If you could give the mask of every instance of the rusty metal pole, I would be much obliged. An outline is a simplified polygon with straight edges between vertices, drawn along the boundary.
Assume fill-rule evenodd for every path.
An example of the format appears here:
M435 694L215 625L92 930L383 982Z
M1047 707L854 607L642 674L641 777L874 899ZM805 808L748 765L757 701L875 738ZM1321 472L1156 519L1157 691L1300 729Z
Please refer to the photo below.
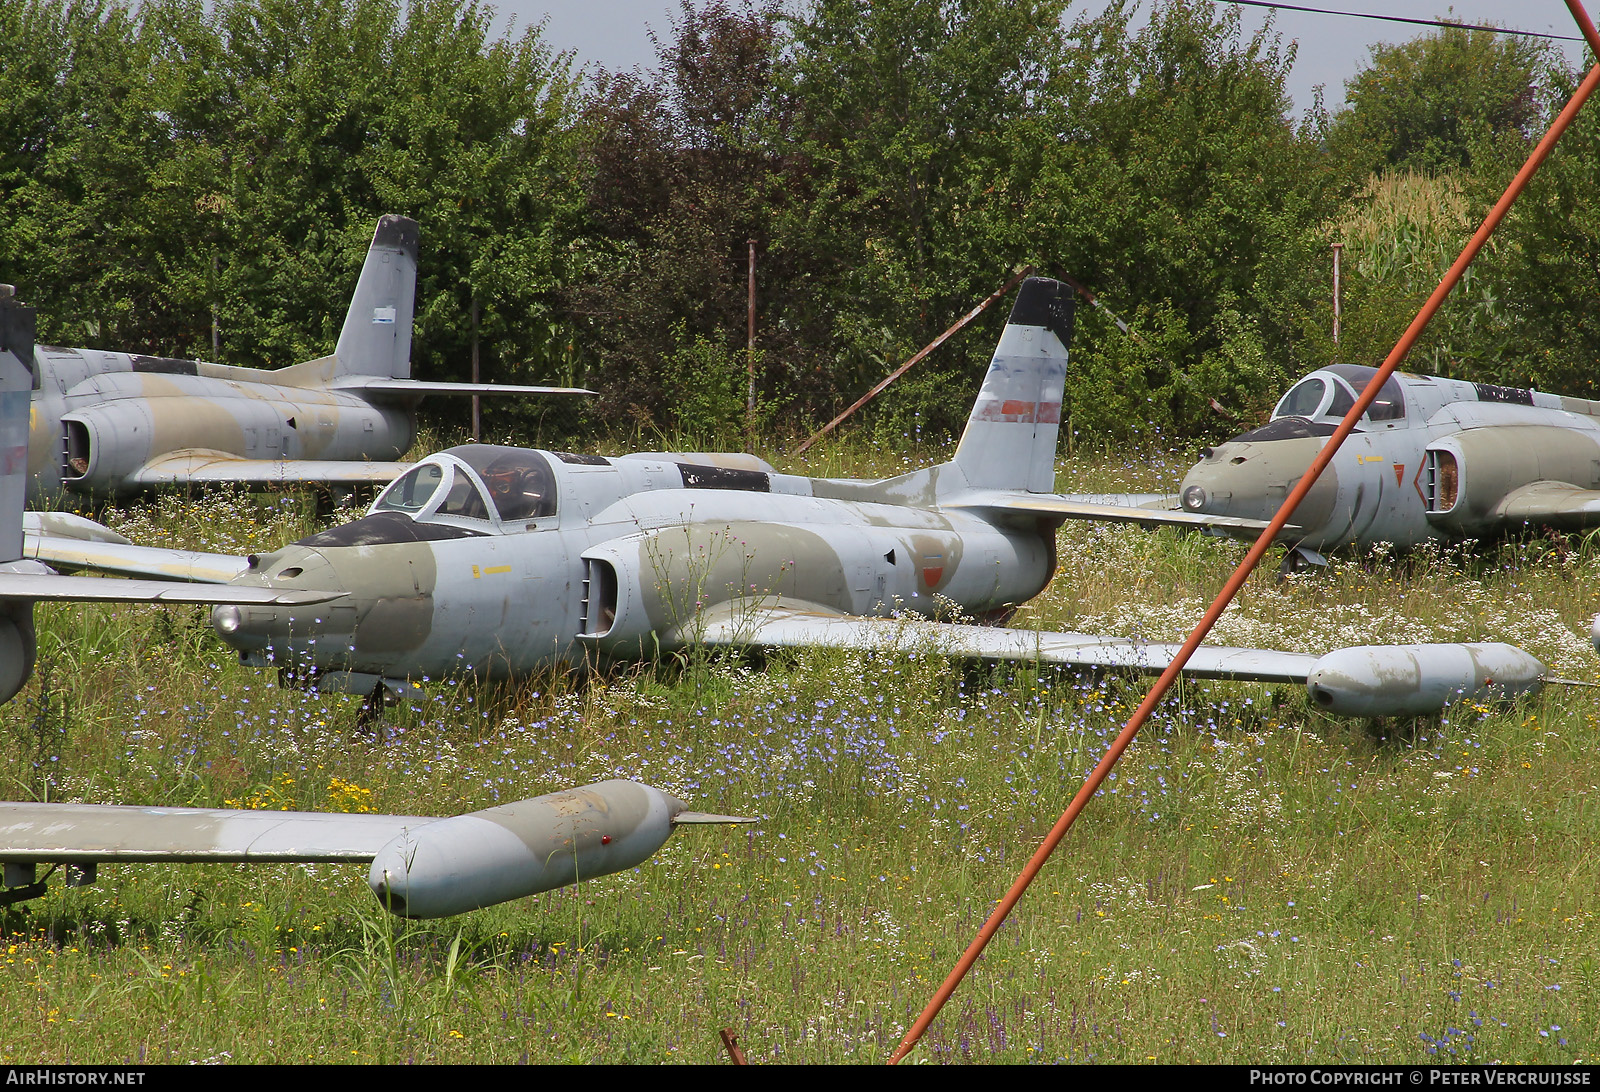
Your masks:
M756 239L748 239L747 333L747 360L748 382L747 405L747 428L753 430L755 426L756 402L755 336L756 328Z
M1023 894L1177 677L1192 654L1226 609L1337 451L1421 333L1592 92L1600 85L1600 66L1594 66L1379 369L1294 490L1287 498L1189 637L1097 765L1012 886L904 1038L889 1064L900 1061L916 1044ZM1600 56L1600 38L1589 23L1584 34ZM1578 0L1567 0L1571 8Z
M985 299L845 410L815 433L797 448L795 454L801 454L881 392L911 368L1005 295L1022 280L1034 272L1033 266L1027 266L993 294Z
M479 305L475 288L472 294L470 308L471 334L471 381L475 384L480 383L479 322ZM474 442L481 441L481 396L475 392L472 396L471 413L471 434Z
M1335 347L1338 345L1340 336L1341 299L1340 268L1340 262L1343 243L1336 243L1331 244L1333 255L1333 319L1332 334Z

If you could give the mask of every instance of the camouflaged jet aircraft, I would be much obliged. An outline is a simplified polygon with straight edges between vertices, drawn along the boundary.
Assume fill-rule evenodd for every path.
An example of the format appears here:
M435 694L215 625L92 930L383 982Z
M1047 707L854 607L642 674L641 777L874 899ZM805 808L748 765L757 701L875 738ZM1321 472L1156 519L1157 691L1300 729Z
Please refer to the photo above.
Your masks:
M32 357L32 312L0 299L0 704L15 696L32 675L37 649L32 607L38 601L107 601L302 606L339 597L339 593L308 593L245 587L208 586L170 580L114 580L60 575L36 560L23 560L28 412L33 379L28 365ZM51 526L64 526L91 537L101 532L97 525L56 514L65 521Z
M68 887L94 883L100 862L369 862L369 885L382 905L401 916L423 918L456 914L632 867L651 857L678 825L755 821L690 811L683 802L646 784L614 780L449 818L19 802L0 802L0 907L40 896L47 890L37 866L63 867ZM22 558L30 372L31 312L0 305L0 559L0 668L0 703L16 695L32 673L36 650L32 608L37 601L124 601L281 606L301 609L342 597L343 593L162 580L123 580L58 575L37 560ZM77 541L126 542L89 521L60 512L34 516L34 530L83 536Z
M575 388L419 381L410 378L410 353L419 232L416 221L391 214L380 218L333 355L272 371L100 350L33 346L33 391L28 453L30 507L47 507L66 493L103 498L121 497L161 485L195 483L364 485L392 480L409 465L396 462L415 440L415 406L427 394L588 394Z
M1429 541L1493 540L1532 527L1572 531L1600 526L1600 402L1519 389L1397 372L1386 382L1372 406L1292 518L1296 525L1283 539L1292 549L1286 564L1326 562L1322 554L1349 545L1361 550L1382 541L1404 549ZM1299 481L1376 370L1370 367L1338 364L1311 373L1281 398L1267 424L1203 452L1180 486L1181 510L1200 518L1217 517L1217 528L1232 531L1236 520L1269 520L1288 492Z
M876 649L929 647L957 656L1148 672L1162 671L1178 647L1097 636L934 621L955 612L996 624L1044 588L1055 570L1056 531L1064 518L1110 518L1260 530L1259 520L1109 507L1052 492L1073 294L1055 281L1030 279L1019 294L952 462L876 482L781 475L756 457L645 453L610 458L481 445L452 448L421 461L383 491L366 515L265 555L242 558L153 550L121 542L84 542L42 532L29 545L41 560L131 574L222 581L251 588L340 592L345 597L313 608L219 607L213 613L214 630L248 663L279 668L282 680L375 697L405 693L416 681L465 672L500 677L601 659L641 658L694 645ZM1434 712L1458 697L1533 690L1545 673L1538 661L1510 645L1465 644L1350 648L1323 656L1203 646L1188 664L1192 676L1305 683L1322 709L1363 717Z

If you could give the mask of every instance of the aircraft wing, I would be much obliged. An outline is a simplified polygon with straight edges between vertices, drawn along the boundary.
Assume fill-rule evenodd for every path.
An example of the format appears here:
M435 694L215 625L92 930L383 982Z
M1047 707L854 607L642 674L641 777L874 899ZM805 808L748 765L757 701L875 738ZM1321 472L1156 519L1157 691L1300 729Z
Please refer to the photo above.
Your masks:
M215 451L188 450L170 453L150 460L129 479L145 486L183 484L217 484L270 485L316 483L357 485L392 481L411 467L411 463L395 462L287 459L283 460L244 459Z
M1024 661L1155 674L1165 669L1180 648L1177 644L1152 643L1082 633L1042 631L936 622L919 619L867 618L836 614L819 607L783 602L769 605L745 602L723 605L701 616L695 636L700 642L712 645L910 651L926 646L946 655L986 660ZM1274 682L1305 683L1319 657L1307 654L1201 645L1184 670L1193 677Z
M1148 526L1171 526L1183 529L1257 534L1268 526L1267 521L1189 512L1168 507L1156 507L1151 503L1160 496L1147 494L1133 495L1125 499L1140 503L1106 503L1123 500L1115 496L1065 495L1000 492L971 494L940 505L945 508L967 509L997 513L1014 512L1073 519L1136 523Z
M1500 643L1357 646L1333 650L1321 656L1272 650L1201 645L1185 665L1185 674L1197 678L1304 684L1314 704L1328 713L1365 717L1432 715L1461 700L1488 701L1538 691L1546 680L1545 665L1518 647ZM978 659L1045 663L1090 669L1158 674L1171 663L1181 646L1080 633L1039 631L904 619L847 616L804 602L747 600L723 604L698 616L691 626L665 635L667 641L681 646L696 642L727 647L813 647L904 652L926 649L934 654Z
M1600 491L1585 489L1564 482L1542 481L1522 486L1509 492L1494 509L1494 514L1508 524L1532 523L1562 530L1578 530L1600 525Z
M527 385L422 381L369 376L353 375L339 378L329 384L330 389L357 391L377 396L399 399L433 394L458 395L549 395L555 394L594 395L594 391L582 388Z
M371 861L383 846L403 832L438 821L432 818L411 816L44 803L0 803L0 861L96 862L117 860L162 861Z
M226 584L246 569L247 559L239 556L140 546L131 543L29 534L24 535L24 556L69 571L88 570L119 575L210 584Z
M141 602L296 606L328 602L345 594L319 591L287 591L261 587L240 587L211 584L179 584L168 581L105 579L94 577L60 575L35 562L21 561L0 565L0 600L83 602Z

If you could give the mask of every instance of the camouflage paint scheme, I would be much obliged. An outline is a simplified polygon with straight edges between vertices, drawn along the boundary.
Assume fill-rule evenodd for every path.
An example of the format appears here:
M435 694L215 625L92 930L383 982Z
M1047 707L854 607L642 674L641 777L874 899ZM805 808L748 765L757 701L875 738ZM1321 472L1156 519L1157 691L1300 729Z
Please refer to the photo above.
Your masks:
M1294 515L1294 528L1282 537L1306 560L1321 562L1321 554L1347 546L1362 550L1382 541L1404 549L1429 541L1494 540L1530 527L1575 531L1600 525L1600 402L1519 389L1396 372ZM1304 474L1376 370L1365 366L1335 365L1311 373L1281 398L1268 424L1204 451L1179 488L1181 510L1197 517L1214 519L1217 530L1238 531L1225 521L1267 521Z
M344 593L326 606L303 609L224 605L213 612L213 628L251 664L277 667L284 682L378 697L448 674L513 676L607 659L634 659L697 645L892 648L930 644L956 655L1147 672L1164 669L1177 647L1100 636L954 624L952 616L997 623L1044 588L1055 570L1055 534L1064 514L1098 508L1092 499L1051 494L1073 300L1055 281L1025 282L952 461L878 482L781 475L753 456L643 453L613 458L481 445L452 448L420 462L382 493L365 517L247 561L234 586ZM1187 668L1194 676L1306 683L1324 709L1365 716L1433 711L1457 696L1517 692L1540 686L1543 665L1512 646L1485 644L1346 649L1322 658L1268 650L1203 647ZM163 551L39 536L30 548L42 559L137 574L221 565ZM1179 525L1198 517L1171 512Z
M26 460L29 399L34 380L30 369L33 323L32 312L0 297L0 704L14 697L31 676L37 654L32 605L38 601L120 601L205 603L309 604L339 597L337 592L306 593L237 586L194 584L171 579L112 581L86 577L61 576L37 560L23 558L25 517L23 508L28 484ZM64 514L54 514L48 525L92 540L111 534L94 523ZM35 519L36 528L46 525Z
M28 441L29 503L36 508L54 504L66 493L101 498L123 497L159 485L196 483L364 483L389 481L406 467L396 462L415 440L415 406L425 394L589 393L572 388L418 382L410 379L410 349L419 236L418 223L402 216L380 218L334 354L274 371L99 350L34 346L34 377Z
M383 906L404 917L433 918L469 911L634 867L652 856L679 825L755 822L751 819L692 812L682 801L643 783L612 780L441 820L419 816L0 802L0 906L40 896L46 887L35 871L39 864L65 865L68 887L93 883L99 862L201 861L206 862L370 862L369 885Z
M45 894L37 865L63 866L69 887L93 883L101 861L370 861L369 885L385 907L407 917L433 917L459 913L635 866L657 851L678 824L754 821L692 812L681 801L642 783L610 781L451 818L0 802L0 907ZM43 513L24 519L26 431L31 388L32 312L0 298L0 701L10 700L31 675L36 651L32 610L38 600L222 603L301 606L341 599L343 592L276 589L225 583L246 564L243 559L198 554L164 559L155 572L214 581L209 583L60 576L36 559L22 558L24 537L61 536L98 550L132 546L95 523L66 513Z

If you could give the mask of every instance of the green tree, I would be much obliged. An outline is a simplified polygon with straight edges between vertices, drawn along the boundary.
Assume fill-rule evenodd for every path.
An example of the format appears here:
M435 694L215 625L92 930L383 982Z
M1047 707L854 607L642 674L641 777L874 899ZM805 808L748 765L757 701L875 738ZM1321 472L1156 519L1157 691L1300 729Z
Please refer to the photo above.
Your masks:
M1541 83L1551 58L1547 46L1536 41L1456 28L1444 28L1399 45L1381 44L1371 47L1371 62L1345 85L1348 108L1335 115L1330 132L1330 152L1358 178L1385 167L1431 171L1469 169L1480 144L1508 134L1522 141L1534 135L1542 117Z
M1099 314L1083 310L1068 389L1071 424L1083 440L1157 430L1187 434L1229 431L1269 408L1290 376L1327 362L1320 339L1325 245L1318 226L1338 203L1334 182L1320 164L1313 126L1290 123L1284 81L1294 56L1268 28L1247 37L1234 10L1220 13L1209 3L1179 3L1158 8L1137 35L1128 33L1129 9L1120 4L1074 26L1070 64L1060 72L1048 126L1066 138L1046 148L1046 161L1034 184L1024 229L1037 252L1091 287L1131 321L1142 340L1131 341ZM1216 415L1213 400L1233 416Z
M698 8L684 2L670 40L658 42L659 69L650 74L605 75L591 93L585 119L584 176L589 207L583 250L594 264L569 284L568 306L582 328L585 349L596 356L602 415L640 427L680 423L692 429L704 423L682 419L699 404L682 381L682 363L744 355L748 240L756 239L760 263L761 335L767 358L780 357L789 337L782 317L788 313L787 287L796 276L793 252L773 245L772 217L783 205L793 162L777 145L785 125L773 83L780 45L776 6L736 8L717 2ZM721 377L706 377L713 389L722 385Z

